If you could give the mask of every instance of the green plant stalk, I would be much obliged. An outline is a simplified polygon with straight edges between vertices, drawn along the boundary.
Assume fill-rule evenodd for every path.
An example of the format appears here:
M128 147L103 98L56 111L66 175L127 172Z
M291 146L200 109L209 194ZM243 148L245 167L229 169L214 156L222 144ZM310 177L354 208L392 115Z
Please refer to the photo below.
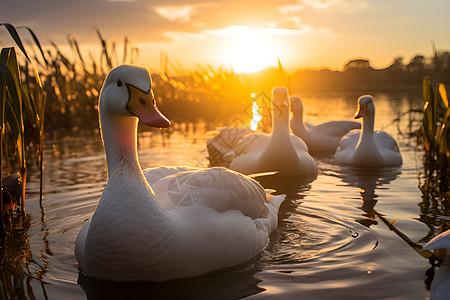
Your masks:
M43 168L43 147L44 125L45 97L39 75L36 69L30 59L14 26L8 23L0 23L0 26L5 26L11 36L26 58L26 61L30 63L34 76L32 80L34 88L34 98L31 94L27 85L21 85L20 80L21 79L19 66L14 48L10 48L2 49L2 58L14 79L15 87L5 79L12 102L12 108L15 108L15 115L19 114L19 120L12 120L12 123L16 122L18 126L17 144L18 148L19 158L21 165L22 187L22 200L21 204L22 212L25 212L25 194L26 178L25 141L23 118L23 100L31 118L37 131L38 136L37 140L38 162L40 170L40 199L41 211L43 212L42 202ZM37 37L32 30L27 27L21 27L26 29L31 35L35 43L38 47L47 68L49 67L49 63L44 54L44 52ZM7 71L3 69L2 75L8 77ZM3 117L2 129L4 132L5 124ZM6 100L6 90L4 96ZM19 106L15 105L18 101ZM4 100L3 104L7 103ZM3 146L0 150L2 152Z
M40 111L40 117L41 115L39 126L39 143L38 147L39 151L38 161L39 159L40 180L40 195L39 199L40 209L43 216L44 216L43 199L43 173L44 169L43 162L43 157L44 135L44 124L45 108L46 100L45 96L41 95L43 96L42 103Z
M6 84L11 100L11 102L5 101L7 111L6 118L12 130L14 138L16 142L18 153L20 166L21 166L20 172L22 177L22 188L21 211L24 212L24 206L26 174L25 148L22 101L20 86L20 78L16 55L14 48L3 48L0 57L0 72Z
M1 231L4 231L4 226L3 205L3 184L2 180L3 160L3 142L5 130L5 113L6 91L6 86L4 80L0 80L0 123L1 127L0 136L0 218L1 222L0 227Z

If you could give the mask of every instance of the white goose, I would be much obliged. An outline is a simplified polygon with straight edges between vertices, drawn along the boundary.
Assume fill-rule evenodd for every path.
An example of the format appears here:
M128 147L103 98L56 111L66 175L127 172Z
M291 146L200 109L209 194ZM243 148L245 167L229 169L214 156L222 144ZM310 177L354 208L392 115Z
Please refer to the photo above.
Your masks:
M353 121L332 121L323 123L315 126L304 123L303 117L304 111L302 102L299 96L291 96L290 99L293 116L290 122L291 128L294 134L302 139L307 145L310 153L320 155L333 154L338 146L341 138L350 131L354 129L360 129L361 127L360 123Z
M342 138L338 147L334 155L334 163L341 165L346 165L365 168L399 167L402 163L402 158L396 141L387 133L383 131L374 131L374 125L375 109L373 97L369 95L365 95L358 98L358 107L355 118L363 117L363 123L361 131L357 130L351 131Z
M221 129L217 135L208 140L207 144L210 157L211 164L214 165L216 161L226 162L225 166L242 173L247 174L252 174L265 172L276 171L284 175L299 175L316 176L318 171L317 164L308 152L306 144L299 138L294 135L290 134L289 123L289 100L287 88L279 88L272 89L272 98L273 130L271 135L237 128L230 127Z
M450 230L448 230L442 233L441 233L428 242L422 249L421 251L429 250L430 251L444 248L445 252L438 270L433 279L431 283L430 294L430 300L448 300L450 296Z
M81 229L75 244L75 255L82 272L91 277L116 281L159 281L192 276L242 263L257 255L268 244L269 234L277 227L277 213L284 196L271 196L255 181L241 174L222 168L203 169L179 168L161 168L148 171L147 175L152 181L152 188L143 175L137 156L137 117L151 127L168 127L170 122L160 114L155 104L148 71L143 68L125 65L113 69L107 76L100 95L99 106L100 122L108 167L108 181L94 214Z

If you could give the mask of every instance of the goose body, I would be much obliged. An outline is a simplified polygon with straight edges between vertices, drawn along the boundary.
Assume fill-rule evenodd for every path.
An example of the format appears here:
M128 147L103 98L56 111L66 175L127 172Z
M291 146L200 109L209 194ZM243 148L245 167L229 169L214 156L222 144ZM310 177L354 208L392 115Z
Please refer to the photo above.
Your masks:
M430 300L448 300L450 296L450 234L450 230L448 230L438 235L428 242L422 249L422 251L426 250L430 251L440 249L445 249L445 253L443 258L443 262L440 264L439 268L432 281L430 289Z
M166 127L171 124L159 112L154 102L150 77L146 69L125 65L113 69L105 79L99 102L100 121L108 168L108 181L93 215L81 229L75 244L75 255L82 272L91 277L115 281L160 281L193 276L228 267L247 261L259 253L268 243L269 235L277 226L278 209L285 196L268 195L260 184L249 177L224 168L198 169L183 167L164 167L146 170L145 177L138 161L136 148L137 134L137 117L149 126Z
M226 167L244 174L252 174L272 171L276 171L284 175L299 175L316 176L318 171L317 164L308 152L306 144L299 138L294 135L290 134L289 125L289 106L288 93L286 88L274 88L272 91L272 106L278 108L277 110L273 109L273 130L271 135L255 131L230 127L221 129L217 135L207 141L207 145L212 166L217 161L223 162Z
M334 155L334 163L341 165L345 165L363 168L399 167L402 163L402 158L396 141L387 133L383 131L374 131L374 125L375 109L373 97L368 95L358 98L358 109L355 118L363 118L362 130L352 130L342 138Z
M322 155L333 154L337 148L342 137L350 131L354 129L360 129L361 127L360 123L353 121L333 121L327 122L314 126L315 125L306 124L303 119L303 105L299 96L291 96L290 99L293 116L290 122L290 125L293 133L300 138L306 143L311 154Z

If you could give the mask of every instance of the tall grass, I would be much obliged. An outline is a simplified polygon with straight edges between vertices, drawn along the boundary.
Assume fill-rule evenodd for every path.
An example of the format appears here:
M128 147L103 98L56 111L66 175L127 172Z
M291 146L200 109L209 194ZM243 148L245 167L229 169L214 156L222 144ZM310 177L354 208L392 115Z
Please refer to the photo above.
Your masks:
M429 172L428 176L433 176L433 172L439 175L441 184L443 190L448 191L449 181L448 175L450 166L450 141L449 136L450 116L449 101L444 83L433 84L431 78L427 77L423 81L423 97L424 101L423 120L418 137L418 144L422 144L425 152L425 170Z
M5 47L2 51L1 60L3 64L0 89L3 108L2 112L2 129L0 170L8 174L10 165L19 165L23 183L22 211L25 207L24 198L27 167L30 163L26 156L36 162L41 174L41 210L42 208L42 181L44 130L44 118L46 134L54 134L84 130L91 131L98 128L98 115L97 108L98 98L103 81L110 69L124 63L133 64L138 60L139 49L131 45L125 37L121 51L115 42L110 43L103 37L99 29L95 29L100 45L100 51L95 53L81 49L76 38L70 35L66 38L71 52L66 53L56 44L52 42L47 48L42 47L37 36L31 29L5 23L0 25L6 29L22 55L18 56L14 47ZM286 76L280 63L278 69L269 70L262 74L237 74L233 70L222 67L216 69L209 65L203 66L198 65L194 71L187 71L179 61L170 61L167 54L161 53L160 72L152 74L154 90L160 109L172 119L185 122L198 120L213 121L230 119L249 110L250 98L251 93L266 92L268 96L274 85L287 85ZM32 42L25 47L17 28L32 36Z
M25 209L25 188L28 162L26 158L27 154L35 154L37 165L41 173L40 180L40 203L42 212L42 186L44 130L44 118L46 122L46 130L56 131L62 128L73 130L81 128L94 128L98 125L97 112L97 100L102 83L108 71L116 65L123 63L134 63L138 54L138 49L130 47L126 38L121 59L114 43L110 46L103 38L100 31L96 28L97 35L101 43L100 57L96 59L90 52L88 60L83 56L76 39L71 36L67 37L72 53L72 58L62 52L56 44L51 41L51 49L44 50L36 34L30 29L26 27L15 27L8 23L0 23L0 27L5 27L16 47L21 51L22 57L18 57L15 47L6 47L2 49L0 57L0 67L1 131L2 135L0 141L0 171L7 174L17 166L20 170L22 181L22 195L20 208L23 213ZM26 50L17 29L22 29L31 35L33 43Z
M1 74L0 83L1 118L0 159L0 168L3 172L3 151L13 150L13 152L18 159L22 181L22 193L20 207L21 212L25 212L25 193L27 173L26 145L34 144L39 168L41 173L41 192L42 190L42 180L43 160L42 156L44 128L44 117L45 99L39 75L22 43L16 29L13 25L6 23L0 25L5 27L24 56L26 60L25 66L30 70L24 74L22 74L15 48L11 47L3 48L0 55L0 70ZM34 38L43 55L42 49L35 35L32 30L26 28Z

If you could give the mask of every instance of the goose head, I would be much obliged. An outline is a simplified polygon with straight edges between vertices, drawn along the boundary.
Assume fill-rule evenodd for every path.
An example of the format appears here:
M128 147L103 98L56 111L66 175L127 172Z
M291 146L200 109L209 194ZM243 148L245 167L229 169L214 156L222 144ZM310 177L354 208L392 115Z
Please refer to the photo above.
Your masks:
M111 70L106 78L100 95L99 106L100 116L105 115L115 118L139 118L145 124L152 127L165 128L170 126L170 121L160 113L156 105L155 97L151 88L151 78L147 69L138 66L122 65Z
M278 119L282 120L282 122L287 124L289 119L289 97L287 88L283 87L276 87L272 89L272 96L273 116L274 120Z
M302 102L300 97L296 96L291 96L290 98L291 110L294 116L301 116L303 113L303 107Z
M357 110L355 114L355 119L368 116L374 116L375 112L374 100L372 96L370 95L364 95L358 98L358 106Z

